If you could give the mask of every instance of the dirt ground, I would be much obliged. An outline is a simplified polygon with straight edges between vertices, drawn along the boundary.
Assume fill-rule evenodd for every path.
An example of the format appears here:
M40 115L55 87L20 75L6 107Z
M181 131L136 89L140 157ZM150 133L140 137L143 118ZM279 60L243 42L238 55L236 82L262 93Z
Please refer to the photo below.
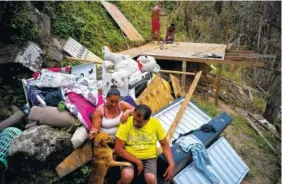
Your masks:
M249 172L242 182L244 184L274 184L281 183L281 154L277 155L268 152L259 146L254 138L246 134L246 130L244 131L240 131L240 128L245 129L250 127L244 126L238 128L238 124L231 123L226 129L223 133L224 136L240 156L250 169ZM233 116L239 116L231 105L228 105L221 101L219 101L218 108L219 111L224 111L228 113ZM205 99L203 97L202 100L214 103L214 98ZM253 131L251 129L247 131Z

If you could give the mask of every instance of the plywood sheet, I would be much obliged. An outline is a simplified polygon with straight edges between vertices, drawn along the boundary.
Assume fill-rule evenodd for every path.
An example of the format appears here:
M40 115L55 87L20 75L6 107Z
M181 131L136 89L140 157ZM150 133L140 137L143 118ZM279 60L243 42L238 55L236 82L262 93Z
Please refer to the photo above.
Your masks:
M151 43L138 47L132 48L128 50L125 50L117 53L121 54L128 55L132 57L133 58L137 56L141 55L146 52L159 48L160 45L152 43Z
M144 45L140 47L134 48L120 52L119 53L121 54L130 55L132 58L141 55L161 56L163 56L162 58L168 57L173 58L173 57L194 58L206 58L206 56L210 54L214 54L218 56L219 56L223 57L217 60L221 60L224 59L225 53L226 45L220 44L195 43L189 42L176 42L173 44L164 44L160 45L155 43L151 43ZM212 58L215 59L217 58Z
M162 80L159 76L155 76L151 82L149 83L147 87L136 100L136 103L139 104L145 104L149 106L152 110L152 113L156 112L166 106L172 101L174 100L169 91L166 87Z
M116 6L108 2L103 1L102 3L105 8L112 17L114 19L121 29L131 41L145 41L144 39L132 25L124 16L119 10Z
M181 91L180 80L178 78L171 74L170 73L170 77L172 84L172 85L174 92L176 98L180 93Z
M144 54L154 56L168 56L173 57L173 56L177 57L194 58L207 58L208 55L214 54L222 57L218 59L223 61L225 54L226 45L222 44L213 44L201 43L181 42L176 42L173 44L168 44L162 45L155 49L150 51L146 51ZM218 58L214 58L212 59L216 59Z
M57 174L60 176L58 177L62 177L70 173L76 169L80 167L91 160L92 158L92 149L91 142L89 141L87 141L82 147L78 148L75 150L59 164L56 168Z

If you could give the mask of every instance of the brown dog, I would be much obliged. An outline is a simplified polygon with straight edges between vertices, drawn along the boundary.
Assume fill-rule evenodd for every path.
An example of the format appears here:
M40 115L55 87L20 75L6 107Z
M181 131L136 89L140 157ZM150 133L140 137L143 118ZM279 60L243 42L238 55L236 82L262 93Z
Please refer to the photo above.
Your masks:
M104 182L104 178L106 174L109 167L116 166L130 166L132 165L128 162L118 162L113 160L113 153L112 149L107 145L110 143L114 143L114 141L113 137L106 133L102 132L100 132L95 138L94 142L93 153L92 169L90 177L88 184L103 184Z

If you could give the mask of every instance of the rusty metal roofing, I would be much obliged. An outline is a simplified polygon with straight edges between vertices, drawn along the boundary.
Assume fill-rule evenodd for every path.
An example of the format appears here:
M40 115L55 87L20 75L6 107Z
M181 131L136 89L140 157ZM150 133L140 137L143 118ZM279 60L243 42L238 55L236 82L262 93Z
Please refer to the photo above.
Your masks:
M246 174L248 173L249 169L248 167L230 145L224 137L222 137L214 143L208 149L209 156L213 167L208 166L211 172L217 176L222 184L237 184L241 182ZM193 162L189 165L173 178L174 183L179 184L211 184L211 181L207 179L203 173L197 170L194 166Z
M207 115L200 109L191 102L190 102L188 106L186 108L178 126L173 136L172 140L177 139L180 133L185 133L200 127L211 120L211 118ZM176 116L176 115L180 108L184 100L184 98L180 98L168 106L158 112L155 113L154 116L156 118L160 121L166 133L167 131L168 133L169 128L174 120Z
M121 29L129 39L129 40L134 41L145 41L143 37L140 34L132 25L126 18L119 10L116 6L108 2L104 2L106 1L102 2L102 3L105 8L112 17L114 19Z

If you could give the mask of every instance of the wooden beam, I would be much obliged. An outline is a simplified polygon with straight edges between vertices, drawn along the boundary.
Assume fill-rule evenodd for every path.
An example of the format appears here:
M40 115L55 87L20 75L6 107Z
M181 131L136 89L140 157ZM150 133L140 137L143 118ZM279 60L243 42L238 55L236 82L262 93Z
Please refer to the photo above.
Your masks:
M58 174L60 178L61 178L90 161L92 158L92 150L91 141L87 140L85 144L80 147L76 149L67 157L56 167L57 174Z
M245 46L237 45L232 45L230 49L232 50L237 49L246 49L246 47Z
M195 73L191 72L183 72L179 71L167 70L161 70L158 72L165 73L170 73L179 74L192 75L197 75Z
M186 62L183 61L182 64L182 73L183 71L181 82L181 90L185 92L186 79L186 75L183 73L186 73Z
M230 50L228 51L227 51L225 55L231 53L229 54L233 53L232 54L238 53L236 54L255 54L255 52L254 51L244 50Z
M218 69L216 77L216 86L215 101L215 105L218 105L218 99L220 90L221 82L222 65L223 64L219 64L218 67Z
M255 59L262 58L266 58L273 59L277 57L274 55L265 55L261 54L247 53L226 53L225 55L225 59L228 60L237 60L235 59L231 59L232 57L237 58Z
M89 62L93 62L97 64L102 64L103 62L91 60L92 59L85 59L77 58L73 57L65 56L66 59L74 61Z
M254 67L260 67L264 66L264 63L262 62L255 62L241 61L223 60L214 59L202 58L189 58L178 56L165 56L155 55L151 55L149 56L153 56L155 59L168 60L180 61L191 62L195 62L211 64L229 64L245 66ZM146 54L148 55L150 54Z
M238 108L235 108L236 112L237 112L246 119L249 126L260 136L269 147L276 155L277 153L277 149L275 149L273 145L265 138L263 134L260 130L251 119L248 115L248 113L242 109Z
M202 71L199 71L196 75L193 82L192 83L186 96L176 116L167 133L166 138L168 142L170 142L175 132L175 131L179 124L184 112L188 105L195 90L197 86L197 85L202 73ZM159 155L162 152L161 147L158 150Z
M246 60L249 61L258 59L256 56L246 55L245 56L241 55L232 55L226 54L224 58L227 60L240 61Z
M172 85L175 97L175 98L178 97L178 96L181 92L181 88L179 79L173 75L171 74L170 73L170 78Z

